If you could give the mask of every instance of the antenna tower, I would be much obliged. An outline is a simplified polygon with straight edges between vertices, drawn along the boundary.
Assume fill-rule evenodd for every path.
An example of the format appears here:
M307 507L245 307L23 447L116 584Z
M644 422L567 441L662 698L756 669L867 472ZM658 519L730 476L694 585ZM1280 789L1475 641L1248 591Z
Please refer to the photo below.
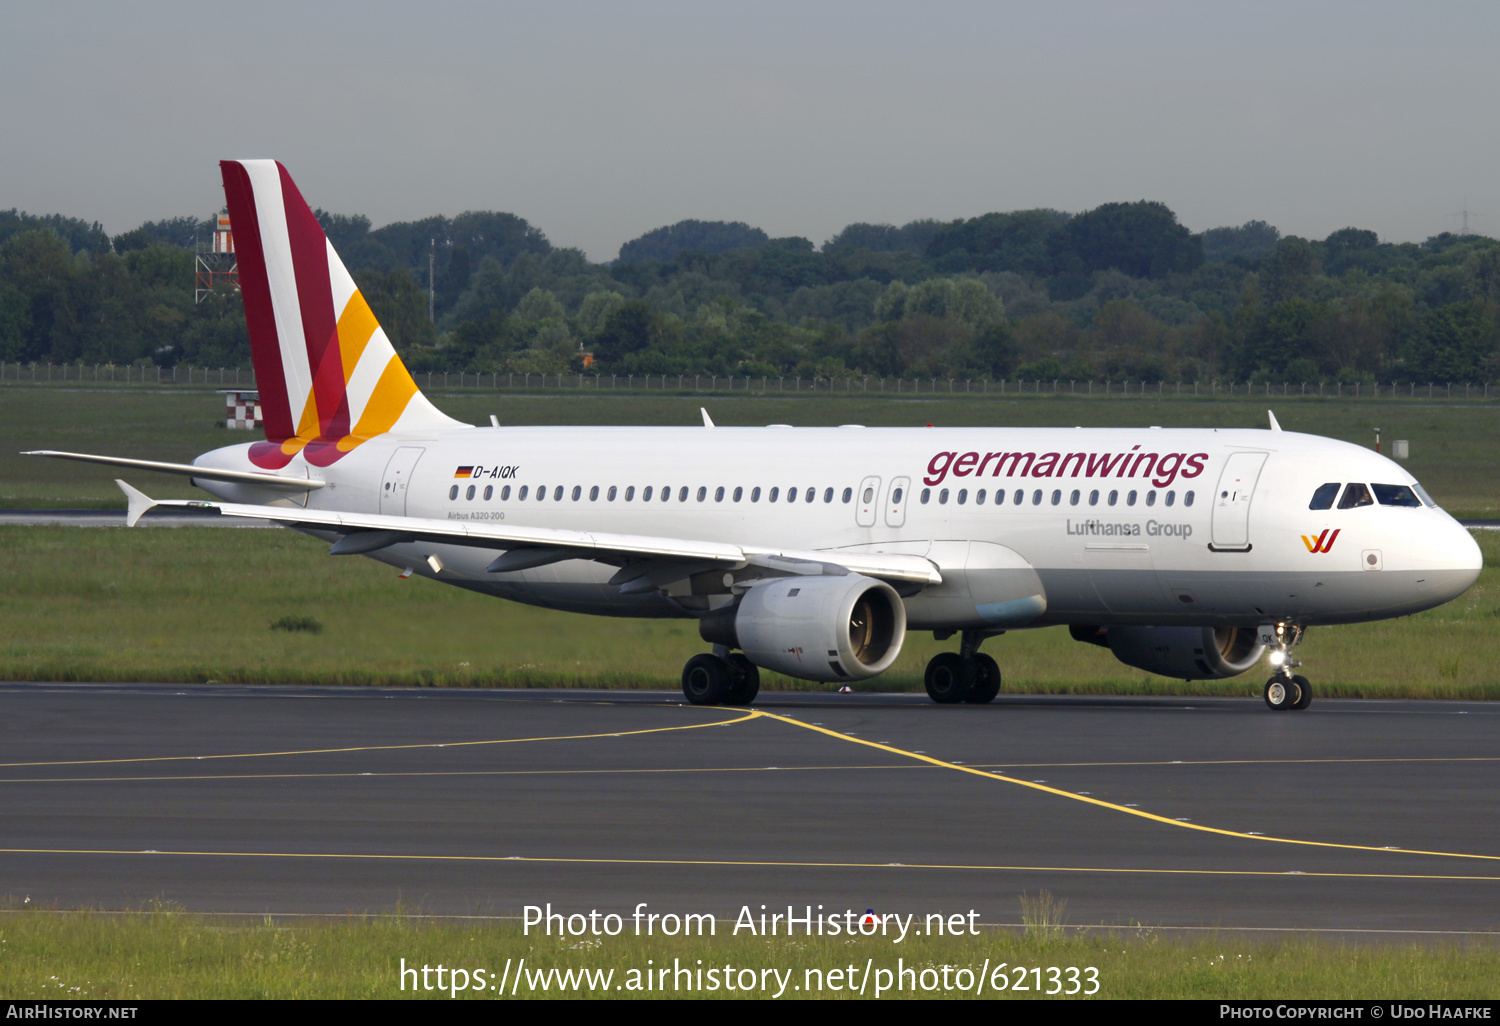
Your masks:
M199 242L196 247L195 284L195 303L200 303L218 287L230 286L235 292L239 291L237 260L235 256L233 237L229 216L226 207L216 215L215 229L209 242Z

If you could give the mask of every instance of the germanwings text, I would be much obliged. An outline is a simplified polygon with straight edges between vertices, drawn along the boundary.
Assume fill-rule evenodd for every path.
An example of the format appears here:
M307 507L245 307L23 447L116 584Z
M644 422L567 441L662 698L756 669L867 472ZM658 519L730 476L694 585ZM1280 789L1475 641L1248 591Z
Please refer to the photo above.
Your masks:
M1141 453L1139 444L1126 453L1067 453L1051 452L1039 454L1032 452L939 452L931 458L923 482L931 487L942 483L950 474L955 477L984 476L987 470L991 477L1021 477L1148 478L1156 487L1169 487L1178 477L1195 478L1203 472L1208 453Z

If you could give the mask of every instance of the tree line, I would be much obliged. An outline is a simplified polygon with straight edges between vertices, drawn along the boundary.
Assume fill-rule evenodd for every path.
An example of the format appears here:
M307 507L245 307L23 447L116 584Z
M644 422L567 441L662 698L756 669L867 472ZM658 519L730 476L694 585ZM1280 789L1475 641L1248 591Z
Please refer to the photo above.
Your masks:
M682 221L626 242L613 262L591 263L580 250L553 246L542 231L512 213L476 212L373 227L366 216L316 213L406 363L415 371L558 374L588 368L606 373L829 377L856 376L1123 381L1458 382L1492 380L1500 369L1500 241L1443 232L1419 244L1385 244L1371 231L1347 227L1319 241L1284 235L1262 220L1191 234L1161 202L1107 203L1081 214L1032 209L943 222L850 225L820 246L803 237L774 238L743 222ZM112 237L94 222L0 210L0 360L66 363L245 365L250 357L239 295L227 288L194 302L194 246L209 239L214 224L188 217L151 222Z

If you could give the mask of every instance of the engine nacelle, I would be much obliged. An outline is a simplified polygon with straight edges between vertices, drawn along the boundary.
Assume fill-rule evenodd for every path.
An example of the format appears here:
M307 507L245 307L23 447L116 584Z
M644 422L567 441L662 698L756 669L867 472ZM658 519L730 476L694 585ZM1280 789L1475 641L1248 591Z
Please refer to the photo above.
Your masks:
M871 678L890 667L899 655L906 629L905 608L898 594L888 584L862 575L798 576L773 579L750 587L737 605L700 619L700 634L708 641L742 649L746 657L757 666L802 679L829 682Z
M1260 643L1257 629L1249 627L1222 628L1113 626L1106 629L1071 627L1074 638L1106 646L1124 664L1165 677L1188 680L1219 679L1235 676L1252 668L1265 652L1265 645Z

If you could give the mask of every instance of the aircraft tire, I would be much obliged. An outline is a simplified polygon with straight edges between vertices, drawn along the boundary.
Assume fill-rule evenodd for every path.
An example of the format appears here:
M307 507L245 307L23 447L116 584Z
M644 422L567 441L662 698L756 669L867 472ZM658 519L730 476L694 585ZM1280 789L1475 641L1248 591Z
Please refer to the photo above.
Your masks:
M683 670L682 679L683 692L689 702L696 705L719 705L725 702L731 689L732 679L730 668L726 661L714 655L705 653L697 655L688 660Z
M943 651L929 661L924 674L924 683L930 698L938 704L954 704L963 702L970 692L975 675L972 663L961 658L957 653Z
M725 704L742 706L751 704L757 696L760 684L758 667L741 653L732 653L726 660L730 673L732 683L724 700Z
M1297 699L1290 707L1294 710L1301 711L1309 707L1312 701L1312 686L1306 677L1296 674L1292 679L1299 689L1299 695Z
M1293 707L1295 702L1300 699L1300 689L1293 680L1278 674L1267 681L1264 692L1264 699L1268 707L1274 711L1285 711Z
M998 695L1001 685L1001 672L996 661L988 655L979 652L972 658L974 677L970 690L963 700L971 704L989 704Z

